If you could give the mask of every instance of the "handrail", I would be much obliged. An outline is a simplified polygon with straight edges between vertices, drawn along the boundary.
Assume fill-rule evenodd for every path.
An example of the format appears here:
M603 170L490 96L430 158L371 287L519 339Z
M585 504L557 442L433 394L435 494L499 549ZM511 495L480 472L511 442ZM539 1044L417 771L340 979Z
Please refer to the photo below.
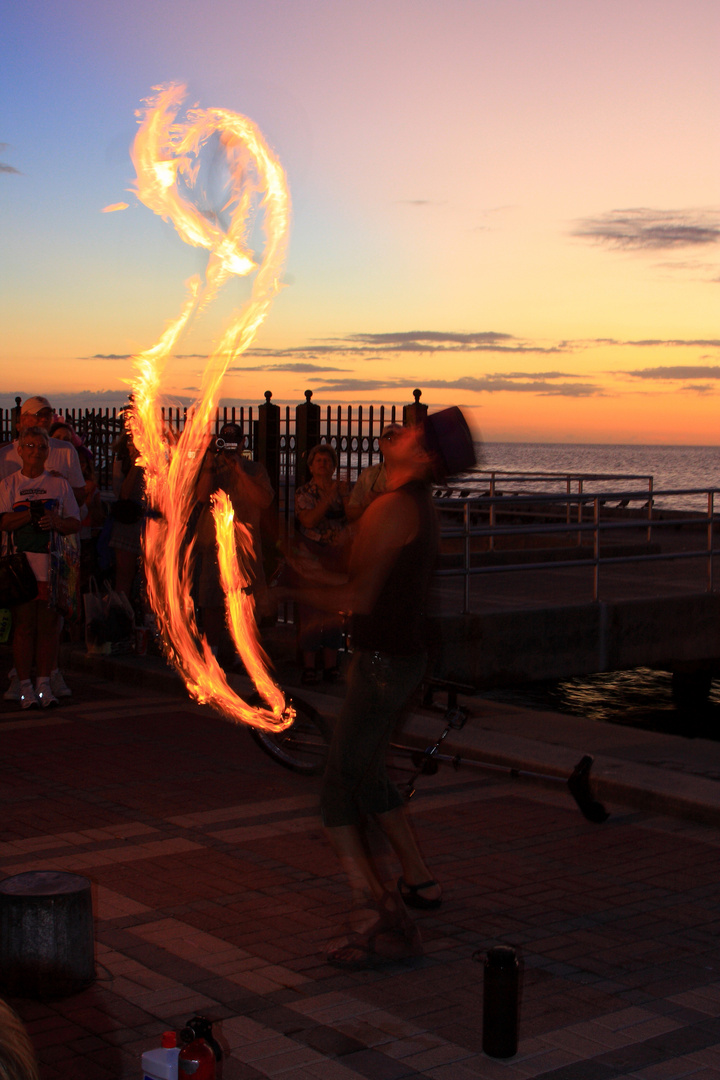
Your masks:
M531 495L490 495L435 498L435 506L443 513L462 513L462 525L441 524L441 536L447 539L462 538L462 566L438 569L436 576L440 578L463 576L462 614L470 612L470 580L478 575L589 566L593 567L592 602L600 602L600 567L631 563L653 563L658 561L707 558L707 593L714 590L713 558L720 553L714 546L715 528L720 516L715 514L715 498L720 488L661 489L654 492L655 497L702 495L707 496L707 512L682 510L682 516L663 517L653 513L653 498L649 503L647 538L649 542L651 528L656 529L706 526L707 543L701 548L692 550L650 552L616 555L602 554L601 537L644 527L645 518L629 517L622 519L601 516L607 500L619 498L627 502L646 498L648 492L538 493ZM542 559L535 561L504 561L500 565L472 566L472 538L487 539L489 552L497 550L495 542L499 537L561 535L576 532L581 545L583 535L592 535L592 556L568 559ZM510 511L529 506L538 507L566 506L565 520L561 522L517 525L497 522L498 507ZM471 519L486 508L489 522L481 525ZM569 509L577 504L578 521L570 523ZM592 506L592 519L584 519L583 509ZM659 513L678 513L665 506Z

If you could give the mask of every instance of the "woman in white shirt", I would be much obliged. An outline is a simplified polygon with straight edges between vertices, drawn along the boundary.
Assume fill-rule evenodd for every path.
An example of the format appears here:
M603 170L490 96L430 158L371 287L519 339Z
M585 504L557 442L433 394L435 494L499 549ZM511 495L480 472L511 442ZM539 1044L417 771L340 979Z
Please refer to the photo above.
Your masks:
M47 432L41 426L24 429L18 441L17 450L22 462L21 471L12 473L0 482L0 530L11 533L16 550L24 551L39 583L37 599L16 606L13 610L13 655L20 686L20 704L23 709L58 705L50 686L50 674L57 669L61 620L57 611L50 606L50 542L53 531L63 534L77 533L80 529L79 510L72 488L62 476L46 470L49 445ZM36 687L30 682L33 661L36 669Z

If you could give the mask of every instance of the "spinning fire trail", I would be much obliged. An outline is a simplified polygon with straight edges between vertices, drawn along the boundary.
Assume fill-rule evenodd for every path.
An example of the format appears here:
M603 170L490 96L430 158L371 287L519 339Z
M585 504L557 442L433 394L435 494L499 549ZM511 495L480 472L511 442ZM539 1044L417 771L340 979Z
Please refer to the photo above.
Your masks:
M137 176L137 195L144 204L173 225L184 242L210 251L204 282L197 276L187 283L188 294L182 310L153 347L135 357L134 402L129 424L144 468L147 501L153 513L146 521L144 556L149 600L158 620L169 657L181 673L192 696L237 721L265 728L284 728L292 721L293 713L267 672L267 659L260 645L244 561L253 551L248 532L233 516L231 501L220 491L212 503L228 621L235 645L268 708L252 708L234 693L207 643L198 630L191 593L194 539L186 529L195 503L194 492L226 367L250 345L280 287L280 276L286 252L289 217L289 197L282 169L254 124L243 116L222 109L189 109L183 119L176 118L186 89L175 84L159 88L144 104L132 153ZM209 304L229 277L255 274L250 298L242 310L236 312L206 364L200 396L177 439L163 426L159 396L162 372L178 339L194 314ZM220 212L229 214L229 227L221 228L218 215L201 212L183 192L191 193L199 178L201 151L212 138L220 143L230 174L230 197ZM257 263L249 247L248 235L256 213L262 217L266 248Z

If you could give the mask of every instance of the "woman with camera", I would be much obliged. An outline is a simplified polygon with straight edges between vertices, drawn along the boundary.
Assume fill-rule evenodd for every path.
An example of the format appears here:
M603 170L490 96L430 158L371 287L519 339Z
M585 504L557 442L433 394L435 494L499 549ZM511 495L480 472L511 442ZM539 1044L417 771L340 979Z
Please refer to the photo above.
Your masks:
M11 534L16 550L25 552L38 583L38 594L35 599L18 605L13 609L13 652L15 667L20 683L20 703L22 708L48 707L59 704L50 686L50 675L57 670L61 621L59 613L50 606L50 546L53 532L65 535L78 532L80 528L79 510L75 496L67 480L58 474L46 471L45 467L49 450L48 434L43 427L26 427L16 445L23 467L0 482L0 530ZM36 686L31 683L33 662L36 670Z

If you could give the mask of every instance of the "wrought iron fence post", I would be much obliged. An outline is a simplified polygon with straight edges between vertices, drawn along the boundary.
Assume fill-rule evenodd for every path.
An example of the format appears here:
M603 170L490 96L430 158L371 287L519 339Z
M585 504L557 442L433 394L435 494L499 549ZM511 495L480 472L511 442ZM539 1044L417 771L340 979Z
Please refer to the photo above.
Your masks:
M267 390L264 395L265 403L258 406L258 417L257 438L254 450L254 458L264 464L275 492L279 490L280 468L280 407L271 402L272 392Z
M320 442L320 426L321 410L320 406L311 402L313 391L308 388L305 392L306 401L297 405L295 409L295 485L296 489L307 481L309 474L307 463L307 454L309 450Z
M413 390L414 403L403 406L403 426L415 426L421 424L427 416L428 410L428 405L419 402L422 392L419 388Z

